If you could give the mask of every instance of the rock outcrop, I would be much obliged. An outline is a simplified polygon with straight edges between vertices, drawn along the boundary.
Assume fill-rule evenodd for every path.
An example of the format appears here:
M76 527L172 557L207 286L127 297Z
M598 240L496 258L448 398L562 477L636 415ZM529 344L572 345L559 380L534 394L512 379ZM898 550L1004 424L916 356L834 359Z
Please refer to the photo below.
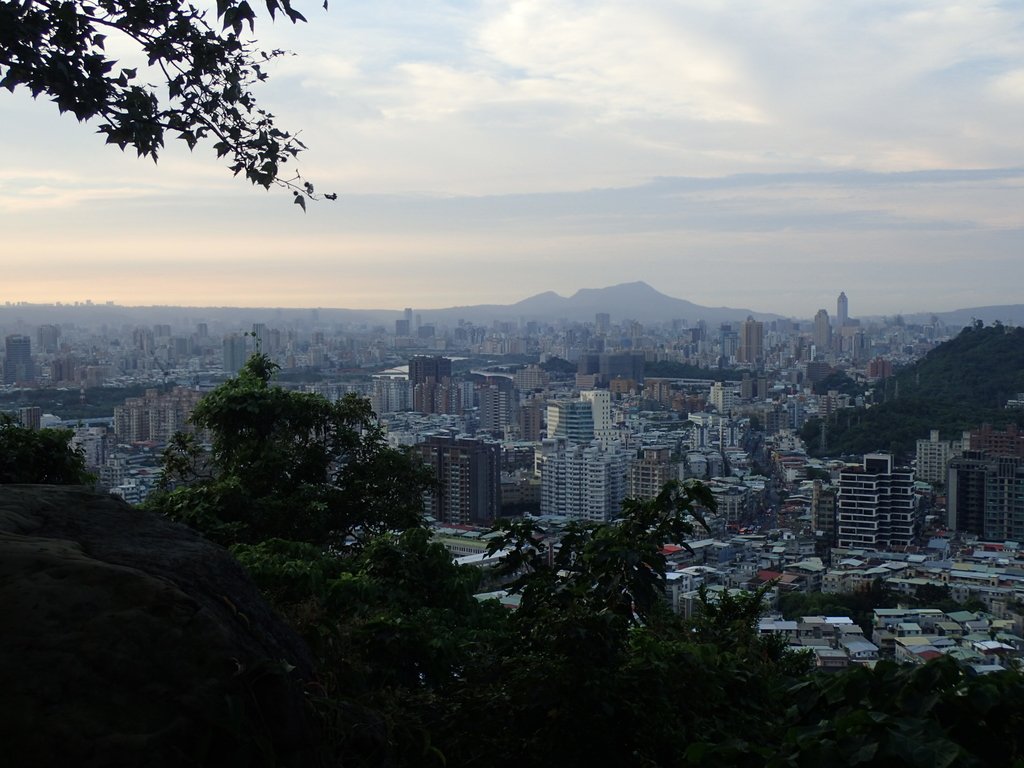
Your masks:
M81 487L0 485L0 764L23 766L268 766L313 764L313 734L300 681L310 678L310 657L301 640L270 611L251 582L227 552L184 527Z

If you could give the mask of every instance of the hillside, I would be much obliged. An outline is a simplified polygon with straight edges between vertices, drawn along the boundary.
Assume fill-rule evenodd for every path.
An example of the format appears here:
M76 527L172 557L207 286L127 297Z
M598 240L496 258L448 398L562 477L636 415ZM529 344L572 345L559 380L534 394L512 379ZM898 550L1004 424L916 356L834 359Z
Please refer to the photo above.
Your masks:
M819 449L820 423L814 419L806 425L803 434L811 452L820 455L857 454L875 450L891 450L908 459L915 446L915 440L927 437L931 429L939 429L943 439L956 438L963 431L987 422L1000 426L1015 422L1024 424L1024 412L1005 410L1005 402L1024 390L1024 329L1007 327L998 324L988 327L967 327L955 338L939 346L914 364L903 369L875 391L875 406L863 410L839 412L828 424L826 452Z

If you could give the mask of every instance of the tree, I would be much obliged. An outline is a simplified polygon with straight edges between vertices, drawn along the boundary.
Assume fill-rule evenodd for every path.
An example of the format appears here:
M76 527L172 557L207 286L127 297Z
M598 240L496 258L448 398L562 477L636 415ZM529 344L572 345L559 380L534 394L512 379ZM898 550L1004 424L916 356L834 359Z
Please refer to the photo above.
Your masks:
M85 469L85 458L81 451L70 447L71 430L52 429L32 430L15 423L7 414L0 414L0 484L20 483L66 485L91 484L94 479Z
M27 88L33 97L45 96L53 101L61 113L69 112L81 121L98 120L98 131L110 143L156 160L169 135L184 141L190 149L210 138L218 157L228 156L231 171L266 189L275 184L292 188L297 202L305 209L305 197L316 195L313 186L297 177L283 178L283 167L305 147L296 135L277 128L273 114L259 106L252 92L253 85L268 78L264 66L283 51L259 51L242 35L246 25L253 31L256 15L247 0L217 0L216 16L222 29L211 24L205 11L183 0L0 0L0 88ZM124 67L105 50L110 35L122 46L127 41L149 65L140 75L137 67ZM306 20L289 0L265 0L271 18L281 13L293 22ZM147 81L150 77L160 80L160 87Z
M211 451L205 451L196 434L177 434L166 452L161 492L152 497L151 507L200 529L223 544L256 543L273 538L330 547L359 546L375 534L417 526L421 521L421 495L427 484L427 472L409 455L388 446L366 400L352 395L334 403L319 395L289 391L270 383L277 366L263 354L252 355L237 377L229 380L204 398L192 413L193 424L210 435Z

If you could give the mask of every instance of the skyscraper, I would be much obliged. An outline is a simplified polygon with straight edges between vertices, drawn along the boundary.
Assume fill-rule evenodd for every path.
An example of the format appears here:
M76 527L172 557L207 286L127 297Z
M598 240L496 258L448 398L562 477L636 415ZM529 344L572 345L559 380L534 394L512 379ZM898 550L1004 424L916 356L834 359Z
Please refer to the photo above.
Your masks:
M740 324L739 346L737 352L737 362L756 365L763 360L763 345L764 331L762 322L754 320L752 316L748 316L748 318Z
M4 383L9 384L20 382L30 382L35 380L35 374L31 351L31 340L28 336L16 334L6 336L5 342Z
M223 364L223 369L225 373L236 374L243 366L248 358L246 344L246 337L240 334L231 334L224 337L222 342Z
M818 354L824 354L831 348L832 331L828 314L825 309L819 309L814 319L814 326L813 341Z
M848 324L848 301L845 292L841 292L837 299L837 307L836 326L841 329Z

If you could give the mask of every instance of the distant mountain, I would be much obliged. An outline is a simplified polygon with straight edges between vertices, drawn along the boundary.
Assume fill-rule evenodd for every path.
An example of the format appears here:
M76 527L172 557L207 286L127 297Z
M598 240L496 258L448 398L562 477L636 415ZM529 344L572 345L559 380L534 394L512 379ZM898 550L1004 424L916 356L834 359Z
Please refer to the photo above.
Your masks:
M73 305L23 304L1 304L0 309L0 333L29 332L32 326L48 323L114 327L168 323L179 333L184 329L194 330L197 322L207 322L211 333L245 330L258 322L299 327L321 327L326 324L354 327L393 327L393 322L402 316L401 309L380 309L236 307L128 306L108 304ZM601 288L580 289L568 298L549 290L508 305L488 304L432 309L413 308L425 323L455 324L460 320L487 324L495 320L517 321L521 320L593 322L596 313L608 313L615 324L629 318L646 324L683 319L692 325L701 319L710 324L741 321L749 315L759 320L770 321L784 316L741 308L709 307L666 295L644 282L638 281ZM965 327L977 319L989 324L997 320L1007 325L1024 326L1024 305L1004 305L961 309L947 312L905 314L907 323L930 323L933 316L952 328Z
M593 321L595 314L601 312L610 314L613 323L628 319L649 323L684 319L693 325L700 319L710 323L738 321L750 316L760 320L772 320L781 316L742 308L708 307L665 295L646 283L638 281L602 288L580 290L568 298L551 291L535 295L510 305L481 305L422 311L423 320L449 320L460 318L476 320L519 319L546 321L568 320L573 321Z

